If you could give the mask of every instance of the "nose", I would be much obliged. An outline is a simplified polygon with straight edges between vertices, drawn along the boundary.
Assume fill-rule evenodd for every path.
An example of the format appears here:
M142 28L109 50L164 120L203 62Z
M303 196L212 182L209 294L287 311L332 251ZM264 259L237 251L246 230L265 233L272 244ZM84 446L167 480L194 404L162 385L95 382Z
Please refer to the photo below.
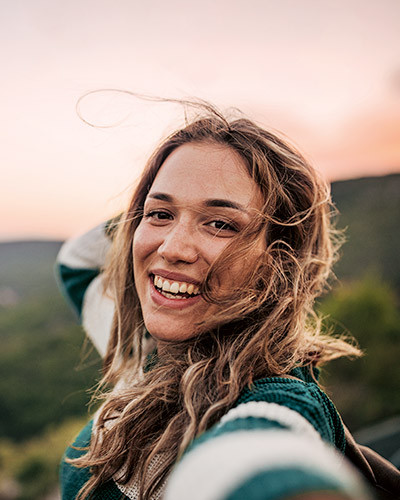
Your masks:
M158 254L169 263L193 263L197 261L199 254L196 242L196 234L184 224L176 223L164 237L163 241L158 249Z

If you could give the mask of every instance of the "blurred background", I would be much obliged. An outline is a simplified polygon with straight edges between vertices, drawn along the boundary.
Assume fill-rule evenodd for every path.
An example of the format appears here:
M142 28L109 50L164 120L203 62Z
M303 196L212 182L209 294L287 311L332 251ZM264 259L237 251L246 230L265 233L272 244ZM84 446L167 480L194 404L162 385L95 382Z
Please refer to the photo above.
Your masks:
M65 446L88 418L89 390L98 378L100 365L96 352L83 349L84 334L57 290L53 273L54 259L63 240L88 229L118 212L124 205L149 153L164 135L183 123L183 111L180 106L143 100L110 88L169 98L198 97L212 102L224 110L235 107L264 126L279 130L289 137L332 185L332 197L340 212L339 226L347 229L347 239L331 292L317 305L336 333L351 332L366 354L360 361L335 361L323 370L323 383L353 433L400 466L400 266L399 261L400 171L400 3L396 0L205 0L201 2L148 0L71 0L65 3L58 0L0 0L0 27L2 79L0 137L1 186L0 211L0 499L57 499L57 466ZM109 89L87 95L76 109L79 98L98 89Z

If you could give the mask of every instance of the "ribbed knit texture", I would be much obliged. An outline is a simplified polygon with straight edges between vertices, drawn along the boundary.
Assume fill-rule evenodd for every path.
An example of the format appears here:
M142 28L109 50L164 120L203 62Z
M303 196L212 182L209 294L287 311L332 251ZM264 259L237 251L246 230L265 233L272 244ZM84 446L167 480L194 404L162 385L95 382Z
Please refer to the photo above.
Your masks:
M99 269L74 269L62 264L57 264L56 271L60 279L60 287L65 297L79 317L81 319L83 301L86 290L92 281L99 273Z
M316 429L323 439L331 443L343 453L345 445L344 433L340 418L334 406L327 396L322 392L314 381L305 382L304 379L310 380L305 369L297 369L296 375L301 376L303 380L289 378L273 377L256 381L251 388L246 388L240 396L235 406L246 403L259 401L279 404L296 412L303 417ZM186 454L205 441L211 440L225 433L253 430L284 429L284 425L280 422L258 417L249 416L245 418L237 418L215 426L194 441L187 451ZM80 489L90 476L90 472L86 469L78 469L64 462L61 468L62 495L63 500L73 500ZM96 498L112 499L117 498L127 498L112 481L102 486L96 494ZM91 421L77 437L74 446L85 447L89 446L92 429ZM136 498L137 486L121 488L132 498ZM66 454L70 459L79 456L84 452L69 448ZM310 479L310 489L315 481ZM302 473L302 478L306 481L306 476ZM256 479L264 483L266 479L262 479ZM250 488L254 488L252 482Z
M89 468L77 468L66 462L64 458L77 458L83 455L86 451L90 443L93 424L91 420L82 430L75 440L72 446L68 447L61 463L60 472L61 494L62 500L74 500L82 487L90 478L91 474ZM92 498L94 500L123 500L128 498L119 490L113 481L108 481L96 490Z
M315 491L327 491L331 493L336 491L340 492L341 488L332 478L323 477L308 470L303 470L299 468L277 468L258 472L248 479L239 487L235 489L222 500L280 500L292 495L296 495L303 494Z
M262 401L284 405L289 408L298 412L310 422L321 435L323 439L331 443L344 454L345 446L345 440L344 431L340 417L335 407L331 401L321 390L315 382L303 382L299 380L288 378L272 377L256 381L251 389L247 388L243 391L235 405L236 406L240 404L252 401Z

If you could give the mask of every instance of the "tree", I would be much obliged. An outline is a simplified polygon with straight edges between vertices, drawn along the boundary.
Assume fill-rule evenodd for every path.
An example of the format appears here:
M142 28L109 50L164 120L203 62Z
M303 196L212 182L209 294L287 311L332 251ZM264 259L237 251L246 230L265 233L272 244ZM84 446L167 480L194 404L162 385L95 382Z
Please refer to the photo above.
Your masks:
M323 301L319 310L329 317L327 324L338 334L350 333L356 340L365 354L362 358L353 361L342 359L332 362L324 371L323 380L347 423L354 429L400 413L400 372L399 368L400 350L400 316L396 294L390 286L377 277L369 275L360 281L342 285Z

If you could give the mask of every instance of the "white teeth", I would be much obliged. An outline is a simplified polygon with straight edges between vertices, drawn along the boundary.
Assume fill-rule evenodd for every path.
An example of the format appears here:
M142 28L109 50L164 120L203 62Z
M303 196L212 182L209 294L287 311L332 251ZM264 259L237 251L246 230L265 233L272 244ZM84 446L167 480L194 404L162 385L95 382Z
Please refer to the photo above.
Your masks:
M163 295L169 298L183 299L188 297L177 296L174 294L181 294L196 295L200 293L199 287L191 283L179 282L170 282L160 277L161 276L154 275L153 281L155 286L160 290Z
M184 300L188 298L186 297L177 296L173 294L167 292L161 291L161 294L166 297L171 299L180 300Z

